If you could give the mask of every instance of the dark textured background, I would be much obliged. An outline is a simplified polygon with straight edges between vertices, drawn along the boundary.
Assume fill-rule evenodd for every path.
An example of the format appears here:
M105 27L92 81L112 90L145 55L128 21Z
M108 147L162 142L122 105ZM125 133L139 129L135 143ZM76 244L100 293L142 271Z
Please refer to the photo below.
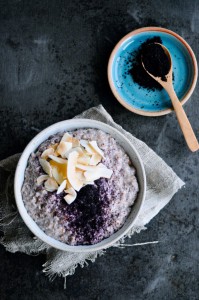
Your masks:
M109 249L106 256L98 258L96 262L83 269L78 268L75 275L67 278L67 290L63 290L63 280L58 278L52 284L42 273L42 264L46 261L44 256L32 257L21 254L10 254L0 247L1 262L0 267L0 299L49 299L137 299L150 299L154 300L173 299L199 299L199 246L198 239L199 227L198 180L199 176L198 153L193 154L187 149L174 114L156 118L149 118L136 115L125 110L114 98L109 88L106 73L107 61L114 46L122 36L136 28L151 25L166 27L175 31L187 40L198 58L199 43L199 1L155 1L146 0L72 1L40 1L0 0L0 7L0 149L0 158L22 151L27 142L42 129L55 122L70 118L88 108L102 103L117 122L136 136L144 141L166 161L186 183L186 187L182 189L164 209L148 226L148 230L131 238L130 243L159 240L159 244L121 249ZM197 86L185 109L199 138L198 104L199 90Z

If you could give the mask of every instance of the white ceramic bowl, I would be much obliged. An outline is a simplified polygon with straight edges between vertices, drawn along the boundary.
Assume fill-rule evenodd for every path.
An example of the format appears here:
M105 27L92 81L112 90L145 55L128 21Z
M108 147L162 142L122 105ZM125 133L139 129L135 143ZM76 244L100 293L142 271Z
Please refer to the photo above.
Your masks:
M14 185L14 190L17 207L21 216L25 223L35 236L53 247L64 251L77 252L88 252L106 248L113 244L128 232L134 223L139 213L145 198L146 182L144 167L138 153L125 136L120 133L119 131L110 126L98 121L87 119L72 119L57 123L45 129L32 139L25 149L21 156L16 169ZM105 132L110 134L124 149L131 159L137 171L137 176L140 189L138 196L132 208L132 210L123 227L108 238L94 245L76 246L71 246L54 239L43 232L34 221L27 212L22 199L21 189L24 181L24 174L30 154L36 150L41 143L47 139L51 135L59 132L75 130L81 128L93 128L100 129Z

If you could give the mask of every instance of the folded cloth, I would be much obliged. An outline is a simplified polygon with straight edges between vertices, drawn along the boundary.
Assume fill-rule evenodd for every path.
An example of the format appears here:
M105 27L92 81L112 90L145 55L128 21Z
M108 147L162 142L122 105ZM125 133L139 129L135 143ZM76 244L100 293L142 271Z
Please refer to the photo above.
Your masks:
M79 264L82 268L89 261L94 262L97 257L105 253L105 249L89 253L72 253L58 250L51 247L44 243L33 235L26 226L18 213L16 208L13 190L13 182L15 170L20 154L16 154L0 162L0 225L3 232L3 237L0 242L7 250L13 253L19 251L29 255L33 254L46 253L47 257L47 261L43 266L43 271L47 273L52 280L56 275L65 277L74 274L76 268ZM146 224L159 213L160 210L170 201L172 196L185 184L164 161L152 150L144 143L125 130L120 126L114 122L112 118L102 106L92 108L75 117L76 118L87 118L100 121L110 125L124 134L137 150L143 162L146 171L147 187L145 202L139 216L136 221L133 227L126 236L131 237L135 232L139 233L141 230L146 229ZM123 246L125 236L114 245L115 246ZM108 256L107 248L106 252Z

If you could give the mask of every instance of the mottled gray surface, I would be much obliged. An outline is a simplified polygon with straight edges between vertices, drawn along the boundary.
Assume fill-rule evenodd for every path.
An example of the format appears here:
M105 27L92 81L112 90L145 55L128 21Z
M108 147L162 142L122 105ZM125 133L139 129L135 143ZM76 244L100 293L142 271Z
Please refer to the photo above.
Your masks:
M78 268L74 276L67 279L67 290L63 290L63 279L58 279L51 284L41 272L41 265L44 261L44 256L32 257L20 254L9 254L1 246L0 285L0 299L7 299L100 299L157 299L194 300L199 298L199 246L198 239L199 227L198 180L199 176L198 155L190 153L186 146L173 114L158 118L147 118L130 113L117 103L108 86L106 74L107 61L113 47L123 35L136 28L148 25L155 25L170 28L184 37L190 44L198 57L199 43L199 1L163 1L149 0L69 1L40 1L0 0L0 117L1 121L0 134L1 146L0 155L1 159L22 150L27 143L38 131L55 122L69 118L94 105L102 103L116 121L155 150L176 172L186 182L186 186L175 196L171 202L150 224L147 231L133 237L129 242L133 243L147 241L159 240L159 244L122 249L109 249L107 255L102 257L84 269ZM199 139L198 103L199 90L197 86L191 99L185 108Z

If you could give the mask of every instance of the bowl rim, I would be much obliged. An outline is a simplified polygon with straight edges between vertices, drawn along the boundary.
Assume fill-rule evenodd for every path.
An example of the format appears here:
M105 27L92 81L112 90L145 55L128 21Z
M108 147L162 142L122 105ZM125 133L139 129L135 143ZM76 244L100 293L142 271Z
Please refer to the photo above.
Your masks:
M136 149L124 135L119 131L115 128L107 124L102 122L89 119L71 119L55 123L48 127L43 130L32 139L25 148L18 162L15 173L14 182L14 192L16 204L19 212L24 222L33 234L47 244L53 247L63 251L74 252L90 252L99 250L104 249L109 247L116 242L122 237L131 229L137 218L142 208L145 199L146 191L146 176L144 166L142 161ZM142 196L139 202L137 212L132 220L125 230L119 235L112 239L108 243L102 242L107 240L105 239L98 243L93 245L88 245L72 246L65 243L59 241L47 235L36 223L31 217L28 213L24 205L21 192L21 188L24 180L25 167L26 168L28 159L30 155L41 143L47 139L46 134L48 134L48 138L52 134L54 129L57 128L57 133L59 132L58 128L62 125L65 125L67 131L67 127L75 121L85 125L84 129L85 128L95 128L94 126L96 125L108 128L115 133L115 135L119 136L132 148L140 166L139 170L141 174L143 180L142 185ZM121 230L123 226L107 239L108 240L114 235ZM23 179L21 184L20 183L20 173ZM77 125L76 129L81 128L80 125ZM25 163L24 173L21 167L23 169ZM43 137L42 141L39 139ZM99 244L103 243L103 245Z
M127 103L125 101L118 93L112 80L112 65L114 57L121 45L125 40L137 34L144 32L153 31L157 31L166 33L171 35L177 38L187 49L192 60L194 69L194 75L192 83L189 89L181 101L182 105L184 105L188 100L192 94L195 88L197 82L198 74L198 67L196 58L194 53L192 49L188 43L179 35L173 31L170 30L165 28L159 27L143 27L132 31L126 35L117 43L112 52L109 59L108 64L107 72L109 84L112 91L116 99L126 108L132 112L133 112L140 115L153 117L165 115L170 113L174 111L172 108L165 109L157 112L152 112L140 110L133 107Z

